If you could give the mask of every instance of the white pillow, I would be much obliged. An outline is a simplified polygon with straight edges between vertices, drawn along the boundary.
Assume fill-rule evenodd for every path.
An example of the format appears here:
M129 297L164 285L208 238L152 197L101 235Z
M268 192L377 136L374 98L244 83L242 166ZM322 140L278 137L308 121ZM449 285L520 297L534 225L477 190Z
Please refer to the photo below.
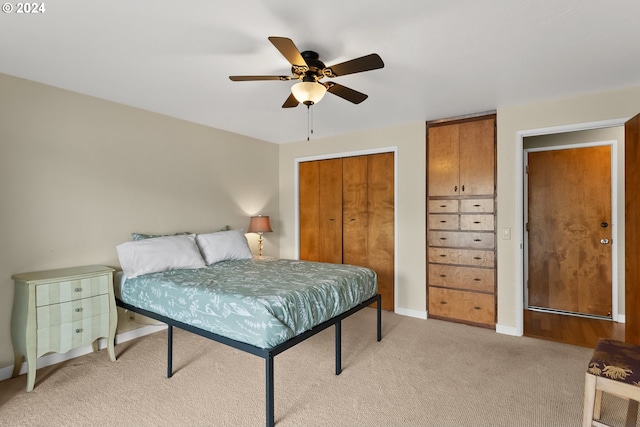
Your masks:
M132 278L144 274L175 269L184 269L201 268L206 266L198 249L195 239L195 234L187 235L168 236L142 240L125 242L117 246L118 255L123 272L128 278Z
M249 259L253 258L248 242L242 230L230 230L204 234L200 234L196 236L196 240L207 265L210 265L222 261L240 259Z

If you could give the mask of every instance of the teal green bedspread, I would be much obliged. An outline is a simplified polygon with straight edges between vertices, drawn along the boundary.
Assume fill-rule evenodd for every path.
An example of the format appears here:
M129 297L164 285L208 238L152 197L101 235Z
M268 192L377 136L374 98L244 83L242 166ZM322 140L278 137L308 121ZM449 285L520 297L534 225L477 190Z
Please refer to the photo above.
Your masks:
M377 291L377 277L373 270L358 266L269 258L254 258L241 260L223 261L202 269L176 270L148 274L125 280L121 289L121 298L123 302L226 337L262 348L271 348L345 311L374 296Z

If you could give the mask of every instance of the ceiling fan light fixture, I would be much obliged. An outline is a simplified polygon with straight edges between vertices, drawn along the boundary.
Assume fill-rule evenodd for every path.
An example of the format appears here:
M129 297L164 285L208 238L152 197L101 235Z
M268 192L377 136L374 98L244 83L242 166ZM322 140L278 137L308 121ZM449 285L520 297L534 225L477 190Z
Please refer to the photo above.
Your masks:
M299 102L304 104L308 106L316 103L320 101L324 96L327 91L326 87L320 83L314 82L307 82L303 81L292 85L291 91L293 95Z

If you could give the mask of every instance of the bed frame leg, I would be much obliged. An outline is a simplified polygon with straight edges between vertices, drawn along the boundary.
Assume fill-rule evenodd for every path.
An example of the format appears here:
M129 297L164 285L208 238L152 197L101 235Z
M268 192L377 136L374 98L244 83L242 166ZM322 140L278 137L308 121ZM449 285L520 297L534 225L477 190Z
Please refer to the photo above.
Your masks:
M273 357L270 353L265 359L266 363L266 427L274 427L275 423L274 410L274 361Z
M173 327L170 323L167 330L168 332L168 343L167 358L168 356L167 365L167 378L171 378L172 376L172 364L173 332Z
M335 374L340 376L341 370L341 322L339 319L335 324Z
M377 296L377 342L381 341L381 308L382 310L381 303L381 296L379 293Z

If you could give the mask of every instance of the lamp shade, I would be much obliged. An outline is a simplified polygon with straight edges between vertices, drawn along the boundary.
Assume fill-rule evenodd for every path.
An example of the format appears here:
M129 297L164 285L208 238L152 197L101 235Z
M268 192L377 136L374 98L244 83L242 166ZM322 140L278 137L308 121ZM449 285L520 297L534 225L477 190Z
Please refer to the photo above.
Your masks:
M250 222L249 228L248 228L247 232L251 233L255 233L272 232L269 216L258 215L251 217Z
M315 82L307 82L303 81L295 84L292 86L291 91L295 98L301 103L308 105L314 104L318 102L322 99L325 94L327 90L325 86L319 83Z

